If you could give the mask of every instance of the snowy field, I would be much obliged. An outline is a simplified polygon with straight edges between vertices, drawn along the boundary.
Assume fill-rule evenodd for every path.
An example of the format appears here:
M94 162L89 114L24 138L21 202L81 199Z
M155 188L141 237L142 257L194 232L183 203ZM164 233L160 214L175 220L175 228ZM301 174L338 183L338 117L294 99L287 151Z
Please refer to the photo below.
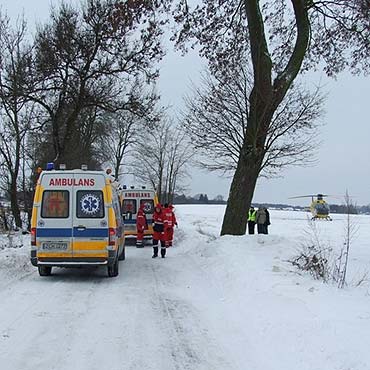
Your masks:
M54 269L51 277L40 277L29 261L29 236L0 237L0 370L121 370L172 369L213 370L370 370L370 288L367 281L356 287L363 274L370 270L370 216L357 216L353 218L359 230L352 242L348 270L348 286L341 290L314 280L309 275L299 273L286 261L295 255L298 247L307 237L303 232L308 229L307 214L302 212L271 211L270 234L235 237L219 237L224 206L176 206L179 228L175 230L175 246L168 250L167 259L151 259L151 247L140 249L127 246L126 261L120 262L120 276L108 279L104 268L80 269ZM320 240L335 250L342 246L345 227L345 215L333 215L333 222L316 222Z

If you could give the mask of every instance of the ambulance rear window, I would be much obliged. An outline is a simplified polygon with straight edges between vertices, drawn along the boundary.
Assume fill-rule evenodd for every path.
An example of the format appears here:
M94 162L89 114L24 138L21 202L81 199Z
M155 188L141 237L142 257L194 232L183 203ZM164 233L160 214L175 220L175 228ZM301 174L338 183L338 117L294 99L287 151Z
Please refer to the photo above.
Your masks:
M77 218L104 218L104 207L103 192L101 191L86 190L77 191Z
M124 199L122 207L122 214L128 214L128 213L132 215L132 214L136 214L137 205L136 204L136 199Z
M141 199L140 201L140 205L143 205L144 213L147 214L153 214L154 212L154 201L151 199Z
M69 191L60 190L56 191L51 191L47 190L43 192L41 214L41 218L69 218Z

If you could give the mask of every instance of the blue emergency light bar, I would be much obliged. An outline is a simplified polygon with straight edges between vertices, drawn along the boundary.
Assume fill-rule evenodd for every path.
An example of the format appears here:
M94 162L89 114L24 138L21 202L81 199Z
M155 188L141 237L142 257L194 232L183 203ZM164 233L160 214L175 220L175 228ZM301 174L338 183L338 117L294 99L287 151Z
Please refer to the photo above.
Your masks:
M53 162L48 162L46 166L46 170L49 171L54 170L55 168L55 167Z

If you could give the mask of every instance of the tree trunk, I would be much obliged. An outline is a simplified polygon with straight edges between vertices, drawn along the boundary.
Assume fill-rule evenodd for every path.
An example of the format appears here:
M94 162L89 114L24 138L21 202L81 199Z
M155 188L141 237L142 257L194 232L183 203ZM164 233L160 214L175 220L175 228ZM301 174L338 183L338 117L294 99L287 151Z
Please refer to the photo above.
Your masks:
M256 184L259 174L263 157L263 153L258 154L250 154L240 156L236 171L233 178L228 199L221 232L221 235L229 234L230 235L244 235L246 231L247 216L252 200ZM242 150L245 152L248 149L245 143Z
M22 222L20 214L20 211L17 199L17 187L16 180L12 179L11 181L10 188L10 194L11 208L12 212L15 222L17 228L22 228Z
M11 175L10 182L10 197L12 213L14 218L15 223L17 228L22 228L22 223L19 206L18 202L17 191L17 183L20 167L21 148L22 138L20 138L18 127L19 127L18 120L18 116L16 116L16 142L15 151L14 170Z
M118 181L119 177L120 167L120 161L117 160L116 164L115 162L114 175L116 180Z
M244 235L246 230L247 213L250 206L265 153L264 147L268 130L274 113L300 70L309 40L309 22L305 0L292 0L297 24L297 38L294 49L285 69L276 78L272 87L272 63L267 45L263 19L260 9L259 0L244 0L245 9L248 21L249 36L254 76L254 86L250 95L250 114L247 125L246 138L241 151L236 171L234 175L221 231L221 235Z
M260 172L263 159L265 154L264 147L265 142L269 125L270 125L273 113L271 109L273 95L272 84L272 62L268 49L265 34L263 19L259 6L259 0L244 0L245 9L248 21L249 35L254 76L254 86L250 95L250 109L247 127L246 136L241 150L237 167L232 183L222 226L221 235L229 234L232 235L244 235L246 231L247 215L253 196L257 180Z

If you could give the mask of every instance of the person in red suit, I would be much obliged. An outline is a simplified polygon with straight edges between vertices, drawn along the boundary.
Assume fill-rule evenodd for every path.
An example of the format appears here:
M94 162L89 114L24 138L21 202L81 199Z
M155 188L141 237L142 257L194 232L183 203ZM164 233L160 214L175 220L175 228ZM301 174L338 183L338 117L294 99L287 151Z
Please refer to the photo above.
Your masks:
M164 236L165 244L166 248L172 246L173 240L174 230L174 226L177 226L177 222L176 217L173 210L173 206L166 203L165 206L163 213L164 211Z
M172 222L173 226L171 230L170 229L170 234L169 247L172 247L173 242L174 230L174 226L178 226L177 220L174 212L174 208L172 204L170 204L169 207L171 209L172 213Z
M146 228L147 230L147 223L146 214L145 216L143 205L141 205L138 211L136 219L137 236L136 243L136 247L139 248L143 247L143 242L144 232Z
M161 204L157 204L155 207L153 215L153 254L152 258L154 258L158 257L158 244L160 241L161 245L161 255L163 255L162 249L163 250L164 248L164 254L165 256L165 252L164 229L164 217L163 210Z

